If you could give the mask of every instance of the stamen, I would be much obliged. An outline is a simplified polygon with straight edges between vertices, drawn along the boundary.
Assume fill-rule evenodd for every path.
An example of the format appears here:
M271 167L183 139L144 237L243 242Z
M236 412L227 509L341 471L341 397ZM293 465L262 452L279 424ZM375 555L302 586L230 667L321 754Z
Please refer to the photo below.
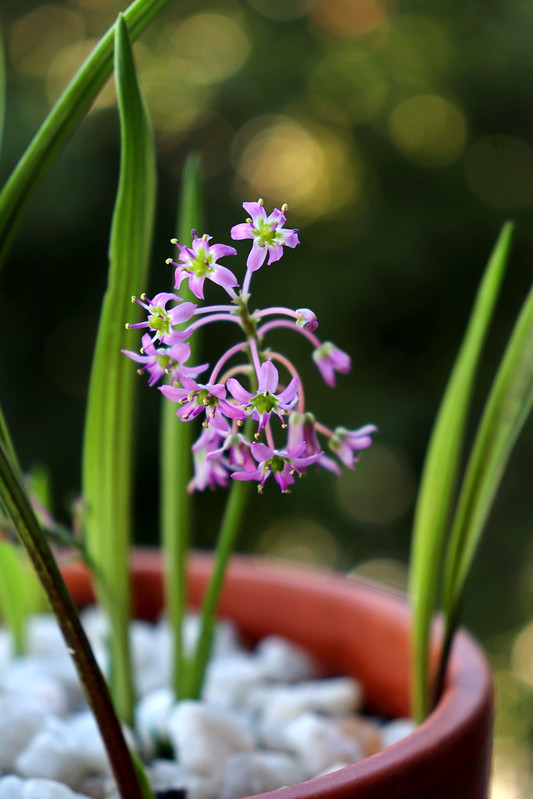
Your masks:
M281 210L284 214L288 209L288 205L289 204L285 203L281 206Z
M170 241L171 244L176 245L178 244L178 239L176 238L172 238Z
M172 264L173 262L174 261L170 258L166 259L165 263L168 265Z

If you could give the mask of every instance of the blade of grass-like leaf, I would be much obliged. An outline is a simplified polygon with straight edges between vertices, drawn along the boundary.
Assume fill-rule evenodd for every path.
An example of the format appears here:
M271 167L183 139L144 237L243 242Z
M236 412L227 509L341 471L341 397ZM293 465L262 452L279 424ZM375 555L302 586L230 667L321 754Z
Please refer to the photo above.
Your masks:
M193 441L192 425L180 423L176 418L175 405L162 396L161 450L161 462L160 466L162 538L164 551L166 611L173 631L173 646L172 685L175 695L185 699L186 673L187 669L182 637L182 624L186 609L186 560L191 538L192 518L192 502L186 488L191 477L191 448ZM191 244L191 229L200 229L202 225L202 205L198 155L191 154L184 165L179 205L178 238L182 244ZM191 350L190 362L194 363L198 349L198 336L190 340ZM195 299L187 285L183 284L179 294L185 301Z
M10 458L11 462L15 467L20 476L22 473L21 469L16 453L3 412L0 405L0 440L5 446Z
M99 669L69 594L47 542L42 533L16 468L11 462L4 442L0 441L0 500L13 524L21 543L24 547L42 584L59 624L86 695L87 701L94 714L101 733L121 797L131 799L143 799L136 772L118 720L114 711L106 683Z
M446 531L455 489L467 415L478 360L499 291L508 256L512 233L512 224L505 223L492 253L476 298L465 336L442 400L432 434L424 466L415 516L411 560L410 591L413 607L412 654L413 658L411 696L413 718L421 722L429 710L429 648L431 623L436 606Z
M84 445L83 470L83 496L86 507L85 520L89 558L95 564L98 592L111 620L112 689L119 714L124 721L131 723L133 698L128 641L128 623L130 610L129 571L129 552L131 537L131 513L135 372L121 350L131 345L131 334L125 328L126 322L134 317L131 295L146 285L154 216L155 182L155 156L151 131L139 88L125 21L121 16L117 23L116 70L121 126L121 160L119 184L111 232L109 279L102 310L90 383Z
M3 136L5 120L6 81L5 60L4 51L2 30L0 26L0 154L2 149Z
M500 482L515 442L533 406L533 287L524 304L501 362L482 416L469 460L452 527L444 566L443 601L445 620L445 641L441 671L444 669L456 623L459 605L469 571Z
M4 623L11 633L13 641L14 651L18 656L25 652L25 628L28 611L26 599L26 576L22 558L21 551L9 541L0 540L0 610Z
M0 194L0 265L5 258L27 205L49 168L76 127L85 115L112 72L115 30L113 25L103 37L72 79L48 115L18 163ZM135 0L123 14L132 40L138 37L160 10L168 4L169 0Z

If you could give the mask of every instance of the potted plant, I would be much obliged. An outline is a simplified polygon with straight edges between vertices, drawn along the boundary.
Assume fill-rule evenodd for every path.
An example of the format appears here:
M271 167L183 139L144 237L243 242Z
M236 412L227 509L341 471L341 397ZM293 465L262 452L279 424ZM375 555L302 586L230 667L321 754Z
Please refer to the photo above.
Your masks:
M411 615L405 600L342 578L235 559L226 577L251 484L275 483L285 493L310 466L339 471L340 462L352 468L360 451L370 446L374 427L328 429L308 412L299 371L283 353L270 349L265 337L273 329L302 334L313 348L313 358L326 384L351 367L348 355L316 336L317 319L313 311L278 306L259 310L251 306L251 283L256 271L273 272L285 249L299 244L297 231L285 226L285 207L267 214L261 201L243 204L249 216L231 229L231 240L252 240L242 278L218 261L237 253L230 244L212 244L210 235L200 235L198 164L191 159L184 175L180 230L172 286L151 298L134 296L134 308L147 312L130 323L130 297L146 284L154 205L154 153L129 41L163 4L136 0L81 69L28 150L0 198L0 223L11 228L52 155L110 72L113 38L122 135L121 173L111 236L109 281L102 312L89 393L83 468L82 540L51 531L80 553L87 566L65 569L65 579L79 605L93 597L87 567L92 571L96 594L110 619L110 691L95 661L44 532L47 520L36 516L4 419L0 417L0 492L6 527L19 536L49 596L99 725L122 799L145 799L154 795L142 764L122 735L120 721L133 724L133 682L128 629L131 599L140 600L139 611L152 620L164 607L174 633L172 687L178 701L199 699L213 639L216 613L231 616L250 639L281 632L319 658L327 670L363 679L370 709L388 715L412 715L420 725L409 737L385 751L335 773L280 790L287 799L314 795L409 796L486 796L489 769L492 703L487 664L464 632L454 638L463 587L501 472L532 403L532 297L526 301L488 400L457 502L453 501L468 406L479 356L506 263L511 231L506 225L490 259L457 363L444 398L431 441L416 516L412 567L413 649L410 655ZM133 559L133 590L130 580L130 517L134 370L124 351L165 395L163 446L163 519L164 575L159 557L149 553ZM186 591L190 520L186 503L187 485L194 489L232 485L213 560L197 557L189 560L189 595ZM197 332L217 322L229 322L243 337L219 356L205 383L197 379L208 365L197 366ZM182 634L188 596L200 609L200 631L191 656ZM439 580L443 579L444 632L430 637ZM224 304L202 305L205 281L215 283L229 295ZM141 353L131 350L131 328L144 330ZM205 421L199 437L193 444L190 429L198 416ZM192 447L196 469L191 480L188 465Z

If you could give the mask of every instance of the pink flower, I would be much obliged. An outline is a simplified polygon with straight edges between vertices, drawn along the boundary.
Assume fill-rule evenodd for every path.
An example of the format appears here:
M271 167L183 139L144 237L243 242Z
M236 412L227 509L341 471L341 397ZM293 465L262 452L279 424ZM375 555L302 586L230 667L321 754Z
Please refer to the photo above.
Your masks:
M240 405L247 415L251 414L253 419L259 422L258 431L259 434L270 420L271 413L275 413L283 422L285 413L294 407L298 399L297 394L300 380L293 378L287 387L278 394L274 393L278 387L279 377L278 371L271 360L267 360L260 367L258 383L258 391L254 394L248 391L234 378L230 378L227 382L227 388Z
M178 417L183 421L190 421L205 411L207 423L225 434L227 430L227 424L224 417L228 417L235 420L242 421L246 418L246 413L236 405L226 401L226 387L221 384L200 384L191 378L185 376L181 378L182 387L166 386L160 386L159 390L171 401L182 403L177 412Z
M260 268L269 254L268 265L280 259L283 254L283 246L294 248L299 244L297 230L282 228L286 220L283 212L287 208L282 205L282 210L276 209L267 217L262 200L256 202L246 202L242 205L251 217L244 223L238 224L231 229L230 234L233 240L252 239L253 244L247 260L247 268L252 272Z
M288 487L295 482L294 474L301 476L305 468L319 459L320 453L307 456L303 456L305 447L303 443L293 448L285 450L273 449L262 443L252 443L251 448L252 455L258 463L258 468L254 470L241 471L232 473L231 477L236 480L243 481L257 480L258 484L258 489L260 493L264 484L272 473L283 493L289 493Z
M316 433L314 416L310 412L305 413L291 412L289 419L288 426L287 449L293 449L304 444L302 455L307 456L318 455L317 464L337 475L340 475L340 469L333 459L326 456L321 450Z
M173 240L180 252L178 263L169 259L168 263L172 263L177 267L175 271L175 288L178 289L184 279L189 279L189 287L195 296L200 299L204 298L203 283L208 279L226 289L230 289L238 285L235 275L227 268L217 263L219 258L230 255L235 255L237 251L233 247L221 244L210 245L209 242L212 237L206 234L199 239L194 230L192 230L193 240L190 248L179 244L177 240Z
M194 367L187 367L183 365L190 356L190 346L186 343L180 343L174 344L169 347L156 347L147 333L142 336L142 348L140 353L125 350L121 351L133 360L144 365L139 369L139 373L146 371L149 376L148 385L153 386L166 375L171 374L171 382L175 382L183 375L195 377L202 373L207 368L208 364L204 364Z
M335 372L349 373L351 369L351 360L349 356L330 342L324 342L321 346L314 350L312 356L325 382L331 386L335 386Z
M246 471L253 470L257 467L251 455L250 448L250 443L241 433L230 433L227 436L222 445L218 449L211 451L208 455L208 460L212 460L220 458L226 454L229 467L235 469L241 469Z
M218 446L222 435L215 428L207 427L192 447L194 470L194 474L188 485L188 492L191 493L196 490L202 491L208 488L213 489L218 486L225 487L228 482L228 471L225 462L220 458L213 460L210 456Z
M180 334L173 330L173 326L188 321L193 315L197 305L191 302L184 302L174 293L162 292L155 295L151 301L143 293L140 299L131 298L149 312L147 321L127 325L128 328L149 328L154 334L151 339L152 341L159 340L164 344L170 344L181 338ZM181 303L167 311L166 305L171 301Z
M353 453L365 449L372 445L372 440L371 435L377 432L377 426L370 424L355 430L351 431L343 427L337 427L329 443L330 448L348 468L353 468L358 459Z
M318 327L318 323L317 318L313 311L306 308L296 309L297 318L296 316L296 324L306 330L310 332L314 332Z

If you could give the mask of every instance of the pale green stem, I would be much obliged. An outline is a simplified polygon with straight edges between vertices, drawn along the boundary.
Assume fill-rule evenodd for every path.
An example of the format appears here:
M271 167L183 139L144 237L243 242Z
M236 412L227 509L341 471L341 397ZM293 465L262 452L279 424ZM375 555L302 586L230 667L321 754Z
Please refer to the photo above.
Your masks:
M183 643L183 622L187 607L186 584L187 556L192 536L192 500L186 489L191 478L191 449L193 441L193 430L190 424L183 423L176 418L176 408L174 403L162 397L161 450L161 518L165 571L165 605L173 636L173 650L171 683L175 696L180 698L185 695L187 666ZM179 205L178 234L181 243L190 243L192 229L199 229L202 224L202 218L198 155L192 154L187 160L183 171L182 188ZM199 349L198 334L190 340L191 353L190 362L195 363ZM180 288L180 296L186 300L195 299L187 286Z
M231 554L233 553L240 527L251 485L247 482L233 481L229 494L215 552L213 570L201 608L199 634L189 676L187 696L196 699L200 697L207 665L210 654L214 629L216 621L215 614Z

